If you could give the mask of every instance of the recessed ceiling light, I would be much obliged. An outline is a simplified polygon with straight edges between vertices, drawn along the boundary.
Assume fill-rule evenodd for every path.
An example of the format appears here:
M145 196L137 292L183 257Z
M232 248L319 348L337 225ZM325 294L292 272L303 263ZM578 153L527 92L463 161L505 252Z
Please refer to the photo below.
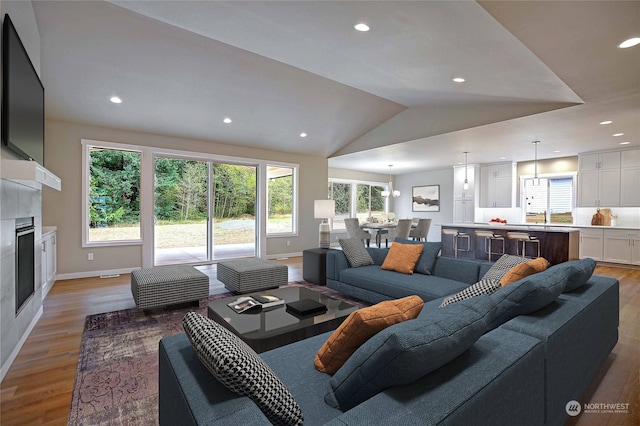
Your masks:
M228 117L227 117L223 119L223 122L226 124L230 124L232 121L232 119Z
M556 153L560 153L562 151L558 150L555 150L552 152Z
M110 98L110 101L113 103L118 104L122 103L122 99L117 96L114 96Z
M307 137L307 133L303 132L301 134L300 132L300 137L303 138Z
M500 160L503 160L507 158L507 157L502 156L501 158L500 156Z
M598 124L605 125L612 124L612 121L610 120L605 120L607 121L603 121Z
M612 135L612 136L617 137L622 136L625 134L623 133L617 133Z
M457 83L462 83L466 81L465 79L460 77L455 77L457 78L453 78L453 81Z
M624 141L626 142L620 142L620 145L627 145L631 143L628 141Z
M628 48L633 47L639 44L640 44L640 37L635 37L627 40L626 40L617 46L620 48Z
M363 23L359 23L353 26L358 31L362 32L366 32L370 30L370 28L367 24Z

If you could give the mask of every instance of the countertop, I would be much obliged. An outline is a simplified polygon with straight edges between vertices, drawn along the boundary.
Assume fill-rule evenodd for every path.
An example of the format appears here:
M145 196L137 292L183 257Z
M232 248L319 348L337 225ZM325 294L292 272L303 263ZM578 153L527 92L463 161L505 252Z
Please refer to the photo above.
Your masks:
M42 226L41 230L42 234L42 238L43 237L50 233L58 231L56 226Z
M631 230L636 231L640 230L640 227L610 226L582 225L577 225L573 224L569 225L556 224L552 225L544 224L525 224L509 223L505 224L491 223L444 223L437 226L450 227L480 229L503 229L529 231L564 232L565 233L577 231L584 228L597 229Z

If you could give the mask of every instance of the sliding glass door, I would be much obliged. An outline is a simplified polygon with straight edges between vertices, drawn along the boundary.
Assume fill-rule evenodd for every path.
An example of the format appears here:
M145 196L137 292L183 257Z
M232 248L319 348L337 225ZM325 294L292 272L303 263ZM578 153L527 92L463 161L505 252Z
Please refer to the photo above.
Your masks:
M255 256L256 224L255 212L256 198L256 167L230 164L216 163L210 161L163 157L157 156L155 160L154 217L154 265L161 265L191 263L205 263L225 258L250 257Z

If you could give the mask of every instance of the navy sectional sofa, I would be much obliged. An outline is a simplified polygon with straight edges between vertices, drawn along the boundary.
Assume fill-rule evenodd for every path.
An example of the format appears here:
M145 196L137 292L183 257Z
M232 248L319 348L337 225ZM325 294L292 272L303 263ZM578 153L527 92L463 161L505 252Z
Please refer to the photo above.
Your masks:
M567 418L566 406L569 401L578 401L616 344L618 336L619 294L618 280L590 275L585 284L572 291L555 296L542 307L526 314L517 315L501 324L492 323L470 348L441 367L409 384L389 388L343 412L328 402L332 376L317 371L312 364L315 354L331 332L259 354L287 387L301 407L307 425L397 425L475 424L561 425ZM159 413L161 425L270 424L250 398L232 393L216 380L201 363L184 333L161 339L159 358ZM327 258L328 286L371 303L418 293L426 302L418 318L389 327L385 332L393 333L394 328L415 321L427 321L436 313L443 298L475 283L491 267L489 263L438 257L431 275L409 275L379 270L387 249L369 248L376 265L350 269L342 251L329 252ZM526 303L512 301L509 297L533 282L566 273L575 262L567 262L531 277L528 282L511 284L490 296L480 296L496 302L495 315L511 308L522 309Z

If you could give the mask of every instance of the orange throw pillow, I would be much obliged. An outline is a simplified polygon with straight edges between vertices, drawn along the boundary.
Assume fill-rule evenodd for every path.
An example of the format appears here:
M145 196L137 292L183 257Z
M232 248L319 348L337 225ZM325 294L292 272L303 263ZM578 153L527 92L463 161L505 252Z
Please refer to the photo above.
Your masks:
M314 365L318 371L332 374L339 370L351 355L370 338L390 325L416 318L425 303L420 297L414 295L399 299L385 301L369 307L360 309L350 314L321 347L315 357Z
M407 274L412 274L415 266L424 248L424 244L402 244L394 242L391 247L380 269L390 270Z
M521 279L539 272L546 270L549 264L547 260L541 257L536 258L536 259L523 263L517 265L510 269L500 280L501 286L505 286Z

